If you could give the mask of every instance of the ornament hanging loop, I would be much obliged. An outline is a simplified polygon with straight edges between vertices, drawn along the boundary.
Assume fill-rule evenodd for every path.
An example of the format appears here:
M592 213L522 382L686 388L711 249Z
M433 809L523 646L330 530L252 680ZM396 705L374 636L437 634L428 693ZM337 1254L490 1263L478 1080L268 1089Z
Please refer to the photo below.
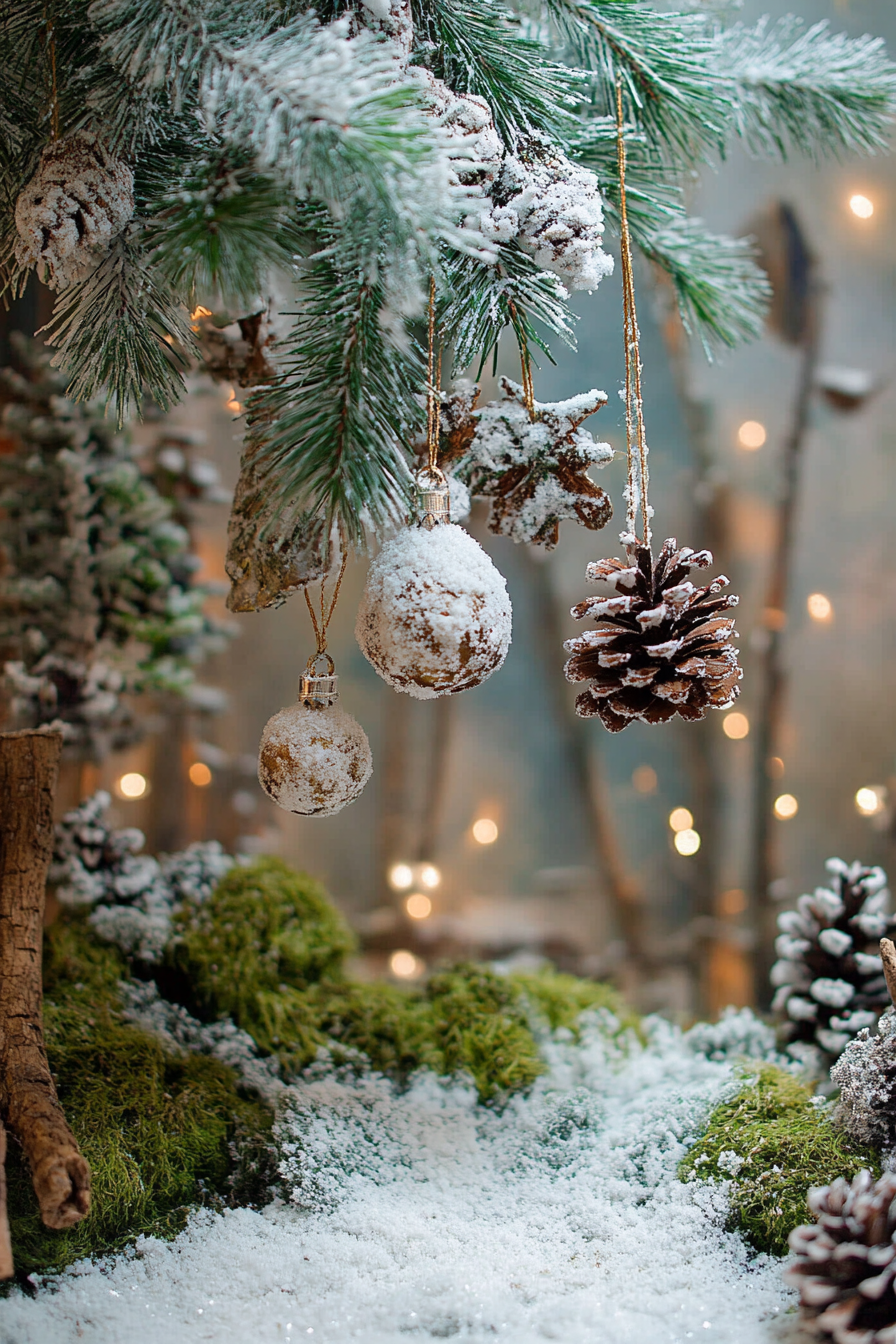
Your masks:
M419 471L415 479L415 505L414 520L418 526L431 530L435 527L450 522L450 491L446 476L438 467L428 466Z
M338 690L338 677L335 673L335 664L330 654L324 650L310 656L299 682L299 701L310 708L327 708L336 703L339 697ZM318 662L322 659L326 661L326 672L320 672L316 670Z

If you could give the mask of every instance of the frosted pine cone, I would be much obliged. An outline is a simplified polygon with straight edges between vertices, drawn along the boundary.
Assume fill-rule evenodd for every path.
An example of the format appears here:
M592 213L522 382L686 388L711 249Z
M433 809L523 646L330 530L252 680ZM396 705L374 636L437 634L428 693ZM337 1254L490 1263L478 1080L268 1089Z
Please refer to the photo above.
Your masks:
M800 897L795 910L782 912L778 917L777 960L771 971L772 982L777 988L772 1008L787 1015L786 1029L791 1041L787 1051L797 1058L815 1055L820 1064L831 1064L863 1027L872 1028L890 1002L879 954L879 939L892 934L896 921L887 911L886 875L879 868L867 869L857 862L849 865L834 857L825 864L832 879L831 886Z
M834 1121L856 1142L887 1150L896 1148L896 1012L891 1008L884 1012L879 1022L877 1034L872 1035L868 1028L863 1028L848 1045L831 1071L831 1081L841 1090Z
M444 130L452 143L464 152L454 160L453 165L457 180L462 183L487 186L494 181L500 169L504 153L504 145L495 127L491 109L485 99L475 94L457 94L445 83L423 68L412 67L412 72L418 75L433 117Z
M689 721L703 718L708 708L726 709L739 693L738 683L742 675L731 639L735 621L721 614L739 601L735 595L717 596L729 582L724 575L699 588L685 577L692 568L711 565L711 552L679 548L674 538L666 540L654 565L651 548L630 534L623 534L627 560L608 559L589 564L585 573L589 580L608 582L620 596L589 598L570 611L577 620L593 616L598 627L564 643L571 654L564 671L571 682L589 681L591 685L576 698L576 712L583 717L599 716L609 731L620 731L636 718L649 723L665 723L677 714Z
M613 269L613 258L601 249L604 223L597 177L593 172L573 163L558 148L535 136L512 155L506 158L492 190L493 209L482 217L481 226L484 236L499 242L515 241L543 268L557 274L569 289L593 290Z
M785 1270L785 1279L799 1290L803 1309L819 1330L832 1337L836 1344L896 1344L896 1176L887 1173L875 1182L868 1171L861 1171L851 1182L839 1177L828 1186L811 1190L807 1201L817 1223L793 1229L788 1240L797 1262Z
M21 238L15 254L21 266L37 266L50 289L61 289L86 277L134 213L133 175L129 167L110 153L92 133L77 132L63 140L52 142L44 150L37 170L18 198L15 211L16 226Z

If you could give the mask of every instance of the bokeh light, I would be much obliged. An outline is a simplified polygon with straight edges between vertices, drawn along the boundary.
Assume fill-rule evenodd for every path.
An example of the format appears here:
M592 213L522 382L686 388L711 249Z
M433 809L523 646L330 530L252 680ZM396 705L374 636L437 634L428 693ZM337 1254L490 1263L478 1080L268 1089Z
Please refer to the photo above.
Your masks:
M678 853L684 856L691 856L697 853L701 845L701 838L698 832L691 827L677 832L674 837L674 846Z
M872 217L874 213L874 203L866 196L857 192L849 198L849 207L852 213L857 217L864 220Z
M389 962L389 967L392 974L401 979L410 979L419 977L425 968L425 964L409 950L399 949L392 953Z
M474 822L472 828L472 834L475 841L482 845L491 845L497 838L499 833L497 825L491 818L481 817Z
M632 773L632 784L637 792L643 794L651 794L656 791L658 782L656 771L650 765L640 765Z
M785 764L783 758L776 756L771 756L766 763L766 772L769 778L776 779L782 778L785 770Z
M747 420L740 425L737 436L739 445L750 452L760 449L765 443L767 439L767 432L765 426L760 422L752 420Z
M807 599L807 609L810 616L815 622L826 623L831 621L833 616L833 608L829 599L823 593L812 593Z
M693 815L686 807L677 807L669 814L668 823L673 832L681 832L689 829L693 827Z
M209 785L212 780L212 773L208 765L203 762L196 761L189 768L188 774L190 781L193 785L201 788Z
M120 777L116 785L116 791L120 797L131 800L139 799L148 793L148 780L139 772L128 772Z
M784 793L776 798L773 807L774 814L778 819L785 820L790 819L796 815L799 809L798 801L795 796L789 793Z
M745 714L738 712L733 712L726 715L723 721L723 731L730 740L741 740L747 737L750 727L748 718Z
M411 867L405 863L397 863L391 867L389 874L389 881L391 886L396 890L407 890L413 884L413 873Z
M884 786L874 785L872 786L863 786L856 791L854 798L856 809L862 816L870 817L880 814L886 807L887 790Z
M421 866L420 875L420 881L422 885L431 890L439 886L441 879L441 872L435 865L429 864Z
M432 902L428 896L423 893L413 893L406 899L405 908L408 915L413 919L420 920L428 918L432 912Z

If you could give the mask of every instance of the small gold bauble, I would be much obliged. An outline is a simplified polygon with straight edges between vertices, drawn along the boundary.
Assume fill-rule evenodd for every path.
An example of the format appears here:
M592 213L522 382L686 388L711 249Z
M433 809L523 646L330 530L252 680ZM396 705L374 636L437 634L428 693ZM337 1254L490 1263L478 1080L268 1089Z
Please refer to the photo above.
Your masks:
M263 732L259 751L258 776L262 789L283 809L299 815L326 816L336 814L360 794L372 772L372 758L367 734L353 717L332 702L336 695L334 676L310 676L302 678L300 701L272 715Z

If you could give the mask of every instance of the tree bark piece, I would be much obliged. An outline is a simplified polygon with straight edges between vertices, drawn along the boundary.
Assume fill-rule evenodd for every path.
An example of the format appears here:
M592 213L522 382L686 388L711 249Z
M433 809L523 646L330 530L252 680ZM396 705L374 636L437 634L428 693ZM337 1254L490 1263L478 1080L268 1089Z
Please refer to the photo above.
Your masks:
M892 1002L896 1006L896 946L893 941L885 938L880 940L880 952L887 986Z
M7 1209L7 1194L5 1166L7 1144L5 1127L0 1121L0 1281L13 1277L14 1269Z
M65 1119L56 1094L43 1042L41 958L45 885L53 844L53 804L63 737L57 732L26 731L0 734L0 1119L21 1145L29 1165L44 1224L58 1230L75 1224L88 1212L90 1204L90 1172Z

